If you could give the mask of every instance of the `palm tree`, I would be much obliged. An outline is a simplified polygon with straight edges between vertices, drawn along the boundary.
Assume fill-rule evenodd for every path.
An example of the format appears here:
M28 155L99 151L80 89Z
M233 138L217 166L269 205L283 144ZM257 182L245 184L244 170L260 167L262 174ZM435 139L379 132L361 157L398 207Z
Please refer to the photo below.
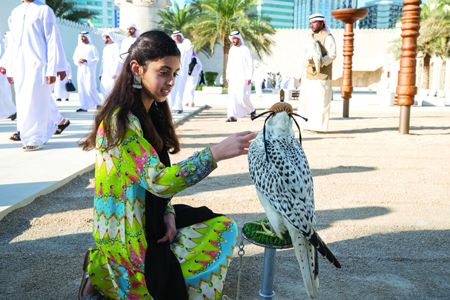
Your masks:
M429 88L429 82L430 62L433 55L444 57L449 57L450 53L450 0L429 0L428 3L424 3L421 8L421 23L420 34L417 43L417 48L424 56L424 60L423 79L421 83L421 87L427 89Z
M226 78L226 67L231 44L228 37L231 31L235 30L239 30L246 41L256 52L260 57L262 53L270 54L270 45L274 42L269 36L274 34L275 30L268 22L268 18L260 18L253 12L256 6L255 0L196 0L192 5L193 9L201 13L195 20L195 26L191 27L194 46L195 49L198 50L206 47L211 54L214 50L214 46L218 43L222 44L224 57L223 64L223 78Z
M159 10L157 14L161 19L158 24L159 24L159 28L169 34L176 30L180 30L188 38L192 39L191 33L192 27L195 23L195 19L199 16L199 12L191 7L189 4L181 8L179 6L176 2L173 7L173 8L169 7L165 9Z
M70 20L75 22L79 22L84 19L98 15L98 13L94 11L90 11L85 9L77 9L77 5L75 1L65 0L46 0L46 4L52 8L56 16L65 19Z

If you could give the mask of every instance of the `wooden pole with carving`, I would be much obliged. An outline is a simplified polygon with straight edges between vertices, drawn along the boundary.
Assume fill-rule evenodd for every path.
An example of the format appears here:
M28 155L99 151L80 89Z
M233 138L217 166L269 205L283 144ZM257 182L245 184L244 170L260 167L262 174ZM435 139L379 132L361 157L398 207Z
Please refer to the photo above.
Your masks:
M414 104L414 97L417 93L416 80L416 65L417 43L417 37L419 36L420 22L420 0L404 0L401 20L402 24L402 31L401 35L402 39L400 66L398 77L397 92L397 100L400 107L400 117L399 132L402 134L409 134L410 124L410 106Z
M367 15L368 9L366 8L361 8L357 9L353 8L349 8L345 9L333 10L331 13L334 18L343 22L344 26L343 65L343 75L341 87L341 95L343 99L343 117L348 119L349 115L349 104L353 88L352 85L352 61L354 46L354 42L353 23Z

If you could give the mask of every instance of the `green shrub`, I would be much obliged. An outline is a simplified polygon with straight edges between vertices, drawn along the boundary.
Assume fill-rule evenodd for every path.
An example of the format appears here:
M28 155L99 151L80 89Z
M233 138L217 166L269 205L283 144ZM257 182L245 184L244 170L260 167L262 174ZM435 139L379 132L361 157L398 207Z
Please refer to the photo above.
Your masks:
M216 72L204 72L204 75L207 87L208 86L214 86L214 84L215 80L218 75L218 73Z

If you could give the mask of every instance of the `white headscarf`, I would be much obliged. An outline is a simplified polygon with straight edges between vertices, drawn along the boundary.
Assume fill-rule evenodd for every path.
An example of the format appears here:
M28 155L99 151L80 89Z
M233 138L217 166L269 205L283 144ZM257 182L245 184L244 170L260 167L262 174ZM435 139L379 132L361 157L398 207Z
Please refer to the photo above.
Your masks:
M140 35L140 31L138 29L137 25L134 23L128 23L126 27L126 31L127 30L130 28L134 28L135 30L135 36L137 39Z
M316 13L309 16L309 21L310 23L314 21L322 21L324 23L324 27L325 31L330 32L330 28L329 27L326 23L325 20L325 16L323 14L319 13Z
M245 44L244 43L244 41L239 31L235 30L236 31L232 31L229 36L229 39L231 43L233 37L236 37L240 39L241 45Z
M309 22L318 21L325 21L325 17L324 15L319 13L316 13L309 16Z
M87 40L88 38L89 43L91 43L91 40L89 32L85 31L83 31L79 33L78 38L78 45L84 45L84 44L81 39L81 38L83 35L86 36Z
M110 31L103 31L102 33L102 37L105 36L109 36L112 41L117 44L116 38L114 33Z
M175 31L173 31L171 35L171 38L174 39L176 39L174 38L178 35L181 36L182 40L184 40L184 36L181 31L177 30Z

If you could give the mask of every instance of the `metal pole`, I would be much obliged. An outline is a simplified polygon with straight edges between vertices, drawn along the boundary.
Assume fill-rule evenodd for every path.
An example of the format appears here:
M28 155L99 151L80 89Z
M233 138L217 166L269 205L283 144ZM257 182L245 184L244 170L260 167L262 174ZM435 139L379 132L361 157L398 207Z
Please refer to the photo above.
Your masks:
M263 271L262 275L261 288L259 292L260 298L262 300L270 300L274 298L275 294L273 290L274 267L276 249L266 247L264 253L264 264Z
M399 132L402 134L409 134L410 124L410 106L401 106L400 109L400 117Z

